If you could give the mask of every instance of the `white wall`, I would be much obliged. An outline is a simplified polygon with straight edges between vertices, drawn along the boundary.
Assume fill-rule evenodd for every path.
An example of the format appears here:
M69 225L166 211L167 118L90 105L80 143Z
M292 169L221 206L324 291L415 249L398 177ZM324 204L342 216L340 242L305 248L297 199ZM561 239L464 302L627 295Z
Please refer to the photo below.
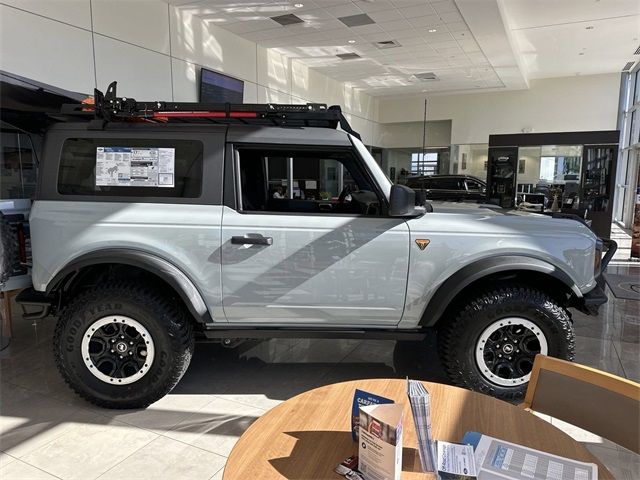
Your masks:
M4 0L0 7L0 69L69 90L90 93L97 87L104 90L111 81L117 80L119 94L141 100L172 99L176 101L197 101L199 72L201 66L225 73L245 81L245 102L276 102L280 103L313 102L341 105L354 129L361 133L366 143L373 143L377 130L377 99L327 77L307 67L298 61L289 59L215 26L205 23L198 17L158 0L55 0Z
M0 69L70 90L89 93L96 87L104 90L110 81L118 80L120 94L144 100L171 99L178 101L196 101L198 72L201 65L244 80L246 102L318 102L341 105L354 129L361 133L365 142L380 146L399 147L420 146L424 98L413 96L375 98L327 77L297 61L289 59L215 26L206 24L199 18L159 0L70 0L4 0L0 7ZM429 96L428 120L451 120L451 144L487 143L489 134L517 133L528 127L537 132L616 129L619 74L608 74L532 81L530 90L476 94ZM435 132L427 137L430 145L441 144L441 137Z
M616 126L620 77L618 73L612 74L549 79L532 81L529 90L523 90L493 93L432 96L428 98L427 120L452 120L452 139L452 144L487 143L490 134L520 133L523 128L531 128L535 132L548 132L602 130L614 130ZM423 121L423 97L407 97L385 97L380 99L378 120L381 124L390 123Z
M380 125L376 145L391 148L407 148L412 147L420 149L423 143L423 122L412 122L408 123L396 123ZM445 120L439 121L428 121L426 130L425 143L427 147L448 147L451 143L451 121Z

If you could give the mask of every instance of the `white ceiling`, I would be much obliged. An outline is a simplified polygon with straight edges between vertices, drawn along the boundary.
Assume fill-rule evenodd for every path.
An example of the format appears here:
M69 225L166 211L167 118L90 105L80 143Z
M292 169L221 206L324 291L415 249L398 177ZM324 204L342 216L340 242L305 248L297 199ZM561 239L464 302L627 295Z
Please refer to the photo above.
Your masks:
M639 58L633 54L640 44L640 0L502 0L502 5L508 26L511 30L516 48L522 57L525 72L528 78L543 78L616 72L620 72L626 63Z
M300 61L328 76L375 95L387 95L527 88L527 79L620 71L638 45L640 1L635 0L281 0L167 0L179 8L199 16L205 21ZM338 18L362 13L369 15L376 24L348 28ZM281 26L270 17L292 13L304 20L303 24ZM413 74L433 71L440 80L426 82L416 79ZM395 39L401 47L379 50L373 43ZM355 52L363 58L343 61L336 54Z

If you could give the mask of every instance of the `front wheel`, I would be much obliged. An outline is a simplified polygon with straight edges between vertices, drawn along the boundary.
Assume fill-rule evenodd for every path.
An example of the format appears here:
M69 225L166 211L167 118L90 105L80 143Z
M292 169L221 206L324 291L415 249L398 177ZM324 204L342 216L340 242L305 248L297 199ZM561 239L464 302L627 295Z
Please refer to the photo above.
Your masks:
M181 306L166 295L149 288L126 283L110 283L81 294L70 302L57 324L54 339L54 349L57 366L66 381L78 394L96 405L109 408L143 408L164 396L176 385L188 367L194 348L192 327Z
M507 400L518 400L524 397L530 376L535 355L539 353L573 361L575 340L572 325L567 311L542 291L526 287L511 287L490 290L478 295L456 312L450 321L444 324L438 335L439 350L446 370L451 380L457 385L486 393Z

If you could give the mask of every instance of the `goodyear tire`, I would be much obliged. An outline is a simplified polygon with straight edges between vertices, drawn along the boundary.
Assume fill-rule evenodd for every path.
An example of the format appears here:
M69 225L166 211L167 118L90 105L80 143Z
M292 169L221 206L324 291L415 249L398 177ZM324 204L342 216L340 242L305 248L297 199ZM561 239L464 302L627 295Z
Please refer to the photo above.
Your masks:
M186 371L194 350L194 338L191 324L184 312L183 308L161 292L142 286L126 283L112 283L84 292L71 301L61 316L57 324L54 337L54 349L56 364L64 379L78 395L99 406L109 408L143 408L156 401L172 390Z
M574 332L568 312L545 293L528 287L495 288L478 295L465 305L459 308L450 321L444 324L438 335L439 350L447 373L454 384L511 401L522 399L526 391L534 358L539 353L573 361L575 345Z

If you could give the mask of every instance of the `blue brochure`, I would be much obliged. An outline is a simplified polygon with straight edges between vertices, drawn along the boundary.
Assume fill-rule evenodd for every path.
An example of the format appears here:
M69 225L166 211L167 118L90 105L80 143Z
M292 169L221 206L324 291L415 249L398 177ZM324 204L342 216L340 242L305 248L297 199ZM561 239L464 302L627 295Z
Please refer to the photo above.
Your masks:
M351 425L353 441L357 441L359 433L359 416L360 418L359 408L363 406L394 403L393 400L370 393L357 389L355 391L352 409Z
M463 444L472 445L475 451L475 449L480 441L482 434L478 432L470 431L469 431L465 433L461 442Z

